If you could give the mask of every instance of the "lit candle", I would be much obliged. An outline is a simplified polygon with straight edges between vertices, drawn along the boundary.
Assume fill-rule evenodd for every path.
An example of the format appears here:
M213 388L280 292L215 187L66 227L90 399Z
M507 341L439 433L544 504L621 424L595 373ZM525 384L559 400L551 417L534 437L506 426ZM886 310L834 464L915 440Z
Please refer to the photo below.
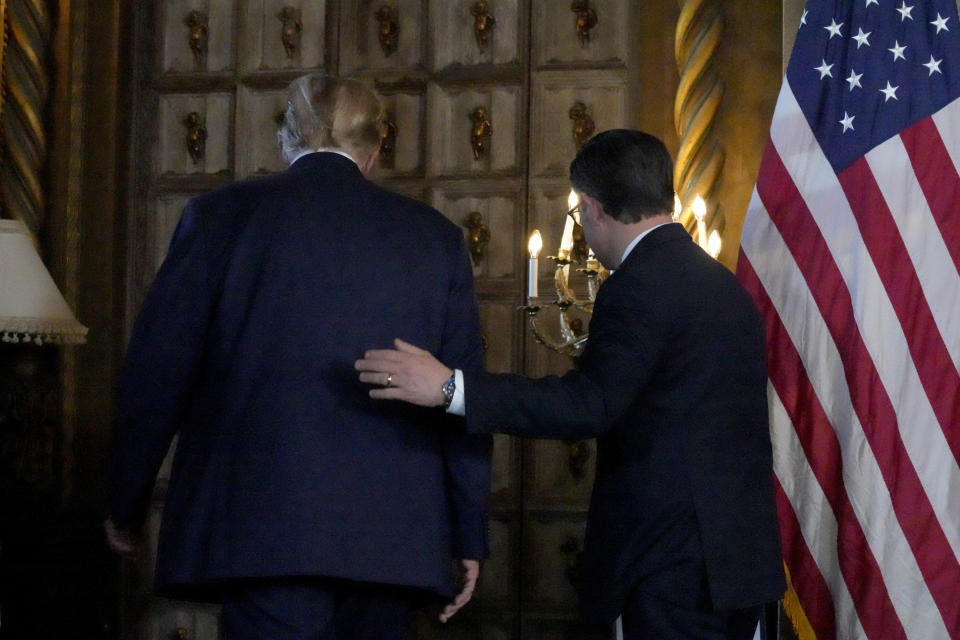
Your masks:
M679 221L681 216L682 210L682 205L678 195L675 192L674 201L674 209L672 219L675 222Z
M599 271L599 263L592 249L589 249L588 256L586 264L586 269L593 271Z
M715 229L710 233L707 245L707 252L715 259L718 257L721 249L721 238L718 232Z
M707 236L705 220L706 209L706 205L702 197L698 194L695 199L692 209L697 221L697 228L698 242L699 246L705 250L707 250Z
M534 230L530 237L528 244L529 257L528 264L528 297L531 299L538 297L538 255L543 246L541 234L538 230Z
M574 221L571 215L566 215L565 224L561 240L558 256L563 259L568 259L573 246L573 239ZM578 205L578 198L575 192L571 189L568 199L568 212Z

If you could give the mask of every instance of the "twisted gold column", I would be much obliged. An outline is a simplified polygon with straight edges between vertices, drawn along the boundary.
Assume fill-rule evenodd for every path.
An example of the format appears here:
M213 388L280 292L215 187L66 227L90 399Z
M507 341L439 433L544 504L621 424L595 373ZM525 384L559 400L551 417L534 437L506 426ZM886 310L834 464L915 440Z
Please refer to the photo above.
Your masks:
M45 0L9 0L6 4L6 27L7 41L2 63L4 101L2 114L3 146L3 161L0 179L4 216L23 220L34 235L38 233L44 218L45 202L41 173L46 162L47 140L43 118L50 82L47 66L47 52L51 36L51 20Z
M720 2L716 0L679 0L681 9L675 32L675 55L680 77L674 108L674 125L680 137L680 148L677 154L674 176L674 185L683 205L681 220L689 229L695 226L691 208L694 198L698 193L708 201L719 180L724 161L724 150L711 134L724 90L716 69L715 55L723 32L723 17ZM723 228L723 214L714 203L708 210L707 222L710 227Z

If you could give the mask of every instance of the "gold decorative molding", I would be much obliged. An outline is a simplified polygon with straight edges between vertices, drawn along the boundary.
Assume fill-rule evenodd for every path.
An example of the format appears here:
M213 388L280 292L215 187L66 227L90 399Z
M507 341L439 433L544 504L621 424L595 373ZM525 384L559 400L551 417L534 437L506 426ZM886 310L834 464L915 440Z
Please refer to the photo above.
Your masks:
M477 106L471 111L469 116L471 123L471 132L470 137L474 160L479 160L488 154L490 141L492 134L492 124L487 115L487 109L483 106Z
M689 230L696 224L691 207L697 193L709 200L720 179L725 157L725 151L712 135L717 113L723 97L724 89L716 68L716 54L723 32L724 24L721 3L717 0L679 0L681 9L675 32L675 56L680 76L674 107L674 125L680 137L680 146L675 163L674 186L683 206L680 219ZM719 207L712 206L707 221L708 227L723 229L723 215Z
M5 96L0 123L3 130L2 170L0 170L0 189L4 216L22 220L36 237L44 220L46 203L41 174L45 164L47 151L47 137L43 117L49 92L50 80L46 62L52 31L48 4L43 0L12 0L3 3L4 33L3 40L6 44L2 61L2 92Z

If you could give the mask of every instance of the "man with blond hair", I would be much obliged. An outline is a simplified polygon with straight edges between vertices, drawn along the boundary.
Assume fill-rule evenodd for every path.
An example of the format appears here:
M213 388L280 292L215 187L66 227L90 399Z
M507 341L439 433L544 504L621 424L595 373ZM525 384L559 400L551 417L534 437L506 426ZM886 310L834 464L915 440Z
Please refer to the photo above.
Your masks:
M489 489L489 436L471 436L444 424L452 419L440 410L387 410L369 403L352 378L352 363L363 351L401 333L470 372L481 366L481 344L471 270L461 231L433 209L375 186L365 178L377 158L383 109L374 93L358 82L312 74L297 79L289 86L287 111L276 138L290 167L278 175L238 182L195 198L187 204L169 250L137 320L122 373L107 535L113 549L133 552L131 531L144 521L156 473L175 434L179 434L159 539L156 578L158 593L191 598L215 598L223 602L223 639L401 639L412 607L444 597L443 621L469 601L486 548L486 512Z

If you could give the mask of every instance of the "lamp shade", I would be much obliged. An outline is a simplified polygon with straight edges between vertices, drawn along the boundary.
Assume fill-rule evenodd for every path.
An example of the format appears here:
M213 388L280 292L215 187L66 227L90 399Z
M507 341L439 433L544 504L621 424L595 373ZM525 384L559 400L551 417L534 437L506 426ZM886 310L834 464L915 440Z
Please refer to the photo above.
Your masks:
M32 342L39 345L45 342L63 344L76 344L85 342L87 329L77 321L36 251L25 225L19 220L0 220L0 332L3 342Z

